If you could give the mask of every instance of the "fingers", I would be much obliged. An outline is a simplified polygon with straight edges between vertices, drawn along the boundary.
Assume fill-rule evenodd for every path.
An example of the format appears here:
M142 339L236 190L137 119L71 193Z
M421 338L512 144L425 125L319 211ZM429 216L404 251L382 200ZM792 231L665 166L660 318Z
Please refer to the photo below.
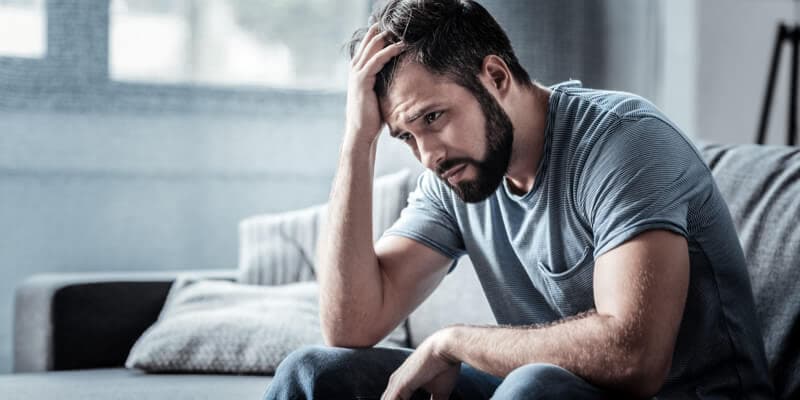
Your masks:
M429 382L422 388L426 390L431 394L430 400L445 400L449 399L456 385L460 371L460 365L448 369L436 376Z
M381 400L402 400L411 399L413 392L407 389L402 389L400 390L395 390L384 392L381 397Z
M401 393L402 389L402 384L398 382L399 378L398 373L397 371L391 375L388 382L387 387L381 397L381 400L390 400L405 399L411 396L403 397Z
M357 69L360 69L373 58L375 54L386 46L385 38L389 35L389 31L385 31L379 33L372 37L370 41L364 49L360 59L356 65L355 65Z
M404 49L404 42L397 42L383 48L374 55L362 68L365 74L370 75L374 75L378 73L388 61L402 53Z
M370 42L375 35L379 33L379 26L377 22L368 28L368 29L361 41L359 45L357 50L353 56L352 60L352 64L355 65L359 64L359 60L360 61L365 48Z

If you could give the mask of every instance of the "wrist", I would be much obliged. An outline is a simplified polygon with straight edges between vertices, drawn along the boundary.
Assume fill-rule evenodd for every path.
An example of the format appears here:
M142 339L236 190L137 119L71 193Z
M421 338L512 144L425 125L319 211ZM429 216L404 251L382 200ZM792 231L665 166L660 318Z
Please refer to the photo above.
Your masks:
M345 129L345 133L344 137L346 142L350 142L354 144L358 144L370 146L374 143L376 143L380 135L381 130L374 131L353 126L348 125Z
M458 347L461 342L459 338L463 327L459 325L451 325L436 332L433 337L434 342L433 344L434 352L443 358L453 363L461 362L461 359L458 355Z
M377 144L378 136L371 137L368 135L352 131L346 131L342 144L342 151L348 154L366 152L370 152Z

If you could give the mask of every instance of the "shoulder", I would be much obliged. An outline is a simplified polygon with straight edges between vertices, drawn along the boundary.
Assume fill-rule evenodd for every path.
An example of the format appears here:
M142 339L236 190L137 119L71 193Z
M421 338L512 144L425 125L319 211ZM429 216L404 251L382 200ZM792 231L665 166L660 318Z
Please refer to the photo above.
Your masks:
M672 123L662 115L649 113L640 113L617 117L607 130L599 133L594 138L587 138L589 142L589 158L595 160L601 157L636 158L643 162L650 161L642 156L649 156L651 160L655 160L673 157L680 155L681 159L692 158L703 163L699 152L688 138Z
M627 92L589 89L573 86L555 87L551 105L553 113L551 117L555 146L564 150L560 156L577 178L601 166L605 169L612 165L622 163L649 162L672 157L677 153L681 154L681 158L688 158L702 164L702 157L685 134L652 103L643 97ZM640 158L648 154L651 158Z
M598 157L598 153L615 153L622 155L634 156L650 152L657 152L664 156L672 152L684 152L691 157L703 160L699 152L689 138L653 103L641 96L629 92L591 89L569 85L554 89L560 98L554 102L557 106L557 119L561 119L561 125L569 126L575 134L571 140L580 158Z

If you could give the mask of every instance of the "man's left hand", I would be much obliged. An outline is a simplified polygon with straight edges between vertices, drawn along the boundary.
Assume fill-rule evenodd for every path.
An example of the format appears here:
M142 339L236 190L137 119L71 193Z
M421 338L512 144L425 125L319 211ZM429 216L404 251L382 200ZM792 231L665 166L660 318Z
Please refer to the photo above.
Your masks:
M409 400L416 389L421 388L431 393L431 400L447 400L456 384L460 371L460 361L452 359L444 353L443 348L447 334L445 330L440 330L424 341L391 376L386 389L380 400Z

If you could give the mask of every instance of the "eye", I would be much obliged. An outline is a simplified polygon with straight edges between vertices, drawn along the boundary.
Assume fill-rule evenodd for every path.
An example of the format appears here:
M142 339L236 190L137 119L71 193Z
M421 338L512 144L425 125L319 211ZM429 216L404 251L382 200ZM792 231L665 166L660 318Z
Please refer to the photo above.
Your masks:
M407 132L406 132L396 136L397 139L402 141L405 142L406 142L412 138L411 134Z
M444 112L438 111L434 112L432 112L425 115L424 119L427 124L431 124L437 120L442 114Z

